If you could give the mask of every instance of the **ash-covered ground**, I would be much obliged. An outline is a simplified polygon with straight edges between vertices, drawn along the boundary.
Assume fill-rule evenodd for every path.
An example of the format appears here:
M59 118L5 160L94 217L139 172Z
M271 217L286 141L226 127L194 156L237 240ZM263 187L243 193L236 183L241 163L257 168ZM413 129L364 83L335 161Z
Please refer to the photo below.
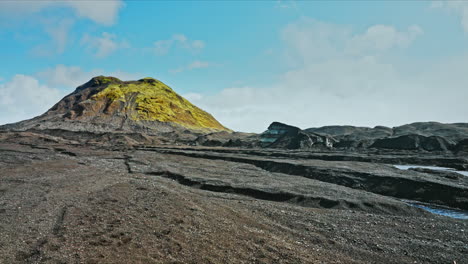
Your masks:
M468 221L436 215L407 204L404 200L410 200L468 210L468 178L428 171L399 170L388 164L407 163L431 164L436 159L439 165L467 165L466 157L385 153L369 155L360 153L295 151L214 147L148 146L120 146L87 144L24 133L3 133L0 137L0 263L468 263Z

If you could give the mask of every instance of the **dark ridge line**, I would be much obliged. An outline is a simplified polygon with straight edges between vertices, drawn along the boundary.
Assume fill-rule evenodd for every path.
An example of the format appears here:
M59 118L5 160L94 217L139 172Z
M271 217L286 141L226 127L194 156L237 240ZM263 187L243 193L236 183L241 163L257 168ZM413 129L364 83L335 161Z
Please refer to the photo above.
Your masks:
M54 151L59 152L61 154L62 154L74 157L79 156L75 153L67 150L68 149L60 148L54 148Z
M338 170L332 171L325 169L315 168L308 166L270 160L260 160L248 158L223 156L218 156L202 153L190 153L179 151L158 149L160 150L152 150L161 153L162 153L214 160L219 160L244 163L253 165L259 168L272 172L294 175L339 185L355 189L362 190L381 195L402 199L408 199L423 202L427 202L461 209L468 210L468 203L464 200L468 199L468 188L457 188L450 186L428 181L424 181L410 180L402 178L383 176L376 176L372 174L359 172L350 173L346 175L347 172ZM421 193L414 191L423 188L428 190ZM456 199L461 197L466 199ZM331 176L330 172L334 173Z
M254 149L241 149L237 150L225 149L212 149L208 148L204 149L188 148L160 147L142 146L138 146L134 149L146 151L165 149L179 151L181 150L198 152L207 151L212 152L234 154L255 155L265 157L287 158L296 160L303 159L307 159L329 161L344 161L367 162L372 162L382 164L402 164L429 165L448 167L459 170L466 170L461 167L460 163L467 163L467 160L456 157L445 157L441 158L423 157L415 159L414 157L385 157L377 158L357 156L351 155L353 154L345 155L334 152L314 152L312 155L305 152L294 152L292 157L289 153L282 153L273 149L268 149L269 153L265 153ZM411 153L411 155L416 155L419 153ZM362 154L370 154L368 153L359 153ZM376 154L379 155L387 155L385 154Z
M304 207L326 209L358 210L365 212L370 211L364 209L369 209L375 213L390 214L401 211L397 208L389 204L378 203L374 204L366 202L362 203L362 204L350 202L345 200L333 200L325 198L314 197L286 192L269 192L256 189L248 188L235 187L228 185L215 185L190 179L180 174L178 174L168 171L146 172L145 174L153 176L157 176L173 180L182 185L201 190L220 193L235 194L253 198L255 199L276 202L283 202Z

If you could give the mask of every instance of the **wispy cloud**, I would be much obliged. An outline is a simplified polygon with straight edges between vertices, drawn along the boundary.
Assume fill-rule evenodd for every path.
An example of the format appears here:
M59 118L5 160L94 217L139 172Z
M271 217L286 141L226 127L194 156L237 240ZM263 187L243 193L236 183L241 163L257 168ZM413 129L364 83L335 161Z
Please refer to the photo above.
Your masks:
M87 18L99 24L109 26L116 23L120 9L124 7L124 2L121 0L93 1L62 1L44 0L42 1L0 1L0 13L3 15L7 15L18 19L27 18L31 14L38 13L50 8L61 7L74 9L76 18Z
M302 17L298 22L289 24L282 30L281 35L285 44L293 48L287 49L288 57L295 57L292 61L308 63L308 62L326 59L343 57L346 55L351 56L374 55L394 49L402 49L407 47L412 44L424 31L417 25L410 26L405 30L399 30L393 26L383 25L374 25L369 27L362 33L355 33L350 26L332 24L305 17Z
M394 48L402 48L407 47L419 36L423 34L423 30L419 26L415 25L410 26L406 31L399 31L392 26L384 25L378 24L380 25L375 25L368 28L365 33L358 35L353 36L346 45L348 51L360 53L364 52L368 52L369 50L378 51L385 51Z
M183 34L175 34L169 39L165 40L161 40L155 41L153 45L153 49L156 55L165 55L169 53L172 48L181 48L189 51L193 53L200 52L205 46L204 41L200 40L191 40Z
M73 19L69 18L58 19L56 18L50 18L46 19L41 19L37 22L42 25L46 34L50 36L51 42L38 45L34 47L31 51L33 55L40 56L51 56L55 54L62 54L65 50L69 42L69 34L71 29L75 22Z
M460 22L463 29L467 34L468 32L468 1L449 1L445 0L447 1L433 1L430 5L431 8L435 8L444 9L449 11L454 14L455 14L461 18Z
M126 40L118 41L116 35L107 32L103 32L101 36L99 37L92 36L86 33L81 40L81 44L86 46L94 52L95 57L100 58L106 57L117 50L122 49L129 48L130 44Z
M169 70L170 73L179 73L184 71L188 71L196 69L206 68L217 65L206 61L201 61L197 60L192 62L187 65L177 68L178 69Z
M275 4L276 9L277 8L286 9L297 9L297 4L295 0L277 0Z
M33 23L44 30L46 34L50 36L51 43L42 43L34 47L31 51L33 55L40 56L51 56L57 54L62 54L65 50L69 42L69 35L76 21L80 19L88 19L100 25L109 26L113 25L117 22L118 14L124 5L123 0L91 1L68 1L42 0L40 1L0 1L0 15L3 19L14 22L13 25L17 24L22 26L22 23L15 23L19 21L25 21L29 23ZM70 9L74 11L72 15L65 16L63 10L56 12L57 8L64 9ZM56 11L50 12L52 10Z

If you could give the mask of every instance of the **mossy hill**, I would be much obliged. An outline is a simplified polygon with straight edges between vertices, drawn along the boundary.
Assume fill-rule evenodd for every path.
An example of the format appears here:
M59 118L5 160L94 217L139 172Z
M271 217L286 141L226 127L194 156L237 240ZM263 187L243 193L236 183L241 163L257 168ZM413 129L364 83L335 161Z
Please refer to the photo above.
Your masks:
M135 81L122 81L114 77L99 76L93 78L62 99L43 115L27 120L3 126L2 129L13 130L58 130L80 131L97 133L106 132L124 132L128 133L137 132L154 134L161 133L168 133L177 131L181 133L186 130L199 133L206 133L224 131L231 131L218 122L214 117L191 103L162 82L152 78L146 78Z
M95 82L105 87L91 97L91 100L100 101L105 101L106 105L110 108L118 109L128 114L129 118L135 121L154 121L174 123L190 129L200 129L229 130L219 123L213 116L194 105L186 99L179 95L168 86L161 81L151 78L146 78L135 81L124 82L112 77L99 76L93 79Z

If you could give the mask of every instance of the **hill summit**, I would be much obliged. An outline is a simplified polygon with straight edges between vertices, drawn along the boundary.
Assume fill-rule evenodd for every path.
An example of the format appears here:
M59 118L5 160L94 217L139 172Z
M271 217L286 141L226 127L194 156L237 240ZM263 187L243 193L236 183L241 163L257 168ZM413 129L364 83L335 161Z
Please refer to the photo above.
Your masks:
M134 131L143 130L147 131L170 132L174 130L190 130L202 132L230 131L216 120L213 116L194 105L174 91L168 86L162 82L153 78L144 78L137 81L122 81L114 77L99 76L93 78L62 99L49 110L41 116L28 120L6 126L7 128L16 130L39 129L63 129L77 131L108 132L115 130L120 131Z

